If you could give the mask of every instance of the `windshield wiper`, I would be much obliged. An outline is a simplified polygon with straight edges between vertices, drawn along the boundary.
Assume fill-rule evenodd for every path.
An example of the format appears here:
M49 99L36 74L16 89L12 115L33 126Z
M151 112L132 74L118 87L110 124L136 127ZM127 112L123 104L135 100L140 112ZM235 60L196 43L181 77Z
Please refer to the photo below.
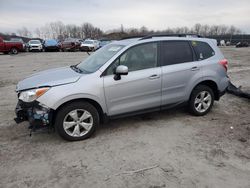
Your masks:
M71 65L70 68L74 70L74 71L78 73L82 73L83 72L79 67L78 69L77 65Z
M80 73L86 73L87 74L92 72L89 72L81 68L80 68L77 66L78 64L74 65L72 65L69 67L75 71L75 72Z

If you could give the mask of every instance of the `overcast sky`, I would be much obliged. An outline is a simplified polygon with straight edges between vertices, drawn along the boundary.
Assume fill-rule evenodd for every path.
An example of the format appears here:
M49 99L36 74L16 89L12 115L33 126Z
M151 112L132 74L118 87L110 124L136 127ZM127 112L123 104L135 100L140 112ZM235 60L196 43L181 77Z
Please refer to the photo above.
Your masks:
M25 26L32 31L37 27L40 27L49 22L60 20L66 24L70 23L79 25L84 22L89 22L105 31L118 28L123 24L124 28L145 26L151 29L165 29L169 27L187 26L190 27L196 23L207 24L217 24L234 25L240 28L243 32L250 33L250 0L163 0L0 0L0 32L16 32L17 29Z

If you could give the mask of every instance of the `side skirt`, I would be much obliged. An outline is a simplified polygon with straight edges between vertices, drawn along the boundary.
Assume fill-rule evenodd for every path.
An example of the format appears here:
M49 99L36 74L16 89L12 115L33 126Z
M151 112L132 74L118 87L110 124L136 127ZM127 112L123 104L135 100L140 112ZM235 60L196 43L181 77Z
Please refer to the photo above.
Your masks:
M110 116L106 116L108 115L104 114L104 123L108 122L109 120L122 118L131 116L135 116L137 115L149 113L158 111L167 110L172 108L176 108L186 106L187 104L186 100L185 102L181 102L175 103L170 104L159 107L152 108L146 109L141 110L127 113Z

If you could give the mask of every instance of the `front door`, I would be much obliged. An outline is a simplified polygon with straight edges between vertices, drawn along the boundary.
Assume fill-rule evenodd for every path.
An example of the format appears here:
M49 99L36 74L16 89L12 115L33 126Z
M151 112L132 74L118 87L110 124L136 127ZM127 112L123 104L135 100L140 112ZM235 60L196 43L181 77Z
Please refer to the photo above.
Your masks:
M109 116L121 114L154 108L160 108L161 102L161 69L158 65L158 43L146 43L132 47L126 51L118 58L114 62L108 69L105 76L103 77L104 81L104 88L108 113ZM114 76L113 71L118 65L124 65L128 67L129 71L128 75L121 76L121 80L114 80Z

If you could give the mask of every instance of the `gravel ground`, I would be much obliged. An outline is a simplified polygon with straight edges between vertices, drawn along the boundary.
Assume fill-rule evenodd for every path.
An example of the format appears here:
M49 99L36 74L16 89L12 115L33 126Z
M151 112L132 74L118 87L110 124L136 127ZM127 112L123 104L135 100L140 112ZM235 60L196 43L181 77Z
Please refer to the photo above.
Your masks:
M241 187L250 188L250 100L238 98L229 94L222 97L220 101L215 103L213 110L207 115L203 117L195 117L188 114L185 109L178 109L115 120L104 125L89 139L78 142L67 142L61 139L56 133L38 132L29 138L28 126L26 122L16 125L13 120L16 101L15 86L18 81L35 72L51 68L74 64L87 57L86 53L78 52L64 53L24 53L13 56L0 54L0 187L61 187L98 187L116 188L123 187L144 187L149 188L172 187L183 187L187 188L200 187L208 188L213 187L224 187L231 188ZM229 74L234 84L243 86L243 90L250 91L250 48L243 48L239 49L227 47L222 49L223 53L230 63Z

